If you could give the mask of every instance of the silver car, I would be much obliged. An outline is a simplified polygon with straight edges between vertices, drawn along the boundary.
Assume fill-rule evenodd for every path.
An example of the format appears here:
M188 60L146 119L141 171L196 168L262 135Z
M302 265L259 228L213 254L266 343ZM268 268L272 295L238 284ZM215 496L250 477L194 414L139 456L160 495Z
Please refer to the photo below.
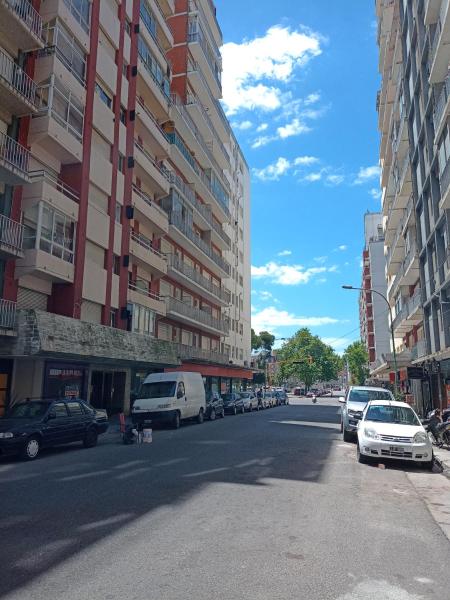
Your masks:
M245 410L249 411L250 412L254 410L259 410L259 403L258 398L257 398L255 393L251 391L243 391L245 392L240 392L240 395L243 401Z
M348 389L346 397L340 397L338 401L342 403L341 416L341 431L343 435L343 440L347 442L356 438L358 423L361 419L365 407L368 402L374 400L387 400L394 401L395 399L390 391L382 388L359 386L352 386Z

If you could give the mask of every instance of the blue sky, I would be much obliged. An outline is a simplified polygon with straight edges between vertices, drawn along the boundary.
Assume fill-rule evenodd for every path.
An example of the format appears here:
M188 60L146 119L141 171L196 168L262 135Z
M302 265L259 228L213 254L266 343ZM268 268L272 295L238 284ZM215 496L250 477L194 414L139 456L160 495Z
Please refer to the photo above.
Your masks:
M343 282L359 286L361 279L360 259L363 245L363 215L366 210L379 211L378 138L375 99L379 85L374 4L372 0L348 0L344 3L327 0L296 0L259 1L216 0L218 16L224 36L223 59L224 105L252 171L252 321L256 330L268 329L280 337L288 337L304 324L339 351L359 336L357 293L341 290Z

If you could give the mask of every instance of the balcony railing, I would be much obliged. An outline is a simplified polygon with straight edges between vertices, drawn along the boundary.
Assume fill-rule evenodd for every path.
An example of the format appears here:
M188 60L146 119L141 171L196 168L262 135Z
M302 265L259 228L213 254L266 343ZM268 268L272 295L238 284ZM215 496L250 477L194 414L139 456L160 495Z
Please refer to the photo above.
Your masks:
M90 25L90 4L89 0L64 0L65 5L68 7L73 16L83 29L87 33L89 33Z
M231 271L231 267L229 263L213 250L211 246L209 245L195 233L192 229L182 218L180 214L173 212L169 212L169 222L198 247L207 256L224 271L230 276Z
M153 248L153 245L151 240L145 236L132 230L131 233L131 239L143 248L164 260L166 260L166 256L162 254L157 250Z
M30 152L23 146L10 137L0 132L0 160L8 164L13 169L18 169L28 176L28 169L30 154Z
M229 303L231 299L231 295L229 291L216 285L211 281L202 275L194 268L183 261L177 256L173 254L167 255L169 266L193 281L200 286L218 298L227 303Z
M415 360L422 357L426 356L428 354L426 340L420 340L411 350L411 356L412 360Z
M167 215L165 211L154 201L146 194L134 184L132 186L133 192L137 194L149 207L151 207L158 212L159 212L164 219L167 219Z
M155 18L153 17L153 13L150 7L147 2L141 1L140 4L140 16L146 28L159 50L163 57L167 60L166 56L166 52L160 43L157 36L157 27ZM159 10L162 12L159 5L155 0L156 5L157 5ZM164 22L165 18L163 14Z
M448 74L443 84L441 92L437 101L433 117L434 125L435 132L436 132L442 119L450 94L450 78Z
M139 149L144 155L160 173L165 179L170 180L170 172L164 165L156 163L156 161L142 145L135 139L135 147Z
M229 364L229 356L218 351L212 350L207 350L189 345L180 344L176 344L176 350L178 355L180 359L186 360L195 359L211 362L223 364Z
M443 172L440 177L440 184L441 198L443 198L447 191L449 187L450 183L450 159L446 164Z
M206 28L209 38L209 42L212 47L212 51L219 61L221 57L220 51L216 43L214 36L208 23L208 20L204 12L200 2L197 0L189 0L189 12L191 13L198 12L201 16L203 26Z
M4 215L0 215L0 245L9 248L14 253L21 252L23 245L23 236L24 228L22 224L16 221L15 221Z
M211 49L198 19L198 18L190 19L189 26L189 31L187 39L188 43L199 43L202 49L203 53L215 80L220 90L222 90L220 65L216 64L219 59L220 61L220 54L216 57Z
M154 81L156 85L160 90L170 106L170 80L162 74L162 68L147 45L142 36L139 36L138 45L138 53L146 70Z
M0 50L0 78L4 84L10 86L28 102L34 105L36 92L36 85L34 81L6 54Z
M137 103L139 106L141 108L154 124L164 138L169 142L167 134L163 129L154 116L150 111L145 105L140 98L137 98Z
M48 81L40 85L37 91L37 100L39 112L38 116L46 115L53 118L57 123L81 143L83 137L84 115L84 107L72 92L66 88L56 79L53 73Z
M218 136L217 131L213 124L209 115L200 101L196 96L192 94L188 94L186 104L189 105L196 105L199 109L212 134L214 137L214 141L221 149L224 155L227 157L229 156L222 142Z
M33 34L40 38L42 31L42 19L40 15L28 0L2 0L27 26Z
M3 299L0 299L0 329L14 329L16 322L16 310L17 306L15 302Z
M29 172L29 176L32 183L42 181L48 184L56 190L61 193L69 199L79 204L79 193L70 186L59 180L57 176L45 170L34 170Z
M156 301L162 301L162 298L157 294L153 292L148 289L144 289L144 287L140 286L138 282L129 281L128 285L128 289L134 291L143 295Z
M167 312L177 313L213 329L220 331L225 334L228 334L229 330L229 323L227 320L220 318L216 318L207 312L189 305L173 297L165 297Z

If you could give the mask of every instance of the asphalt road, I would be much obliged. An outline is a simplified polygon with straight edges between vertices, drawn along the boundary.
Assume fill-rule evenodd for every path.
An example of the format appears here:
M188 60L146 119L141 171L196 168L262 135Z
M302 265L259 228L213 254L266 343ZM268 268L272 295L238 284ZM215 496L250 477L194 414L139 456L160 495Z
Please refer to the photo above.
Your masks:
M198 425L187 425L176 431L156 431L152 445L122 446L109 436L97 448L86 450L76 446L49 451L33 464L10 459L0 461L0 597L19 600L188 600L424 600L449 598L450 545L401 467L381 469L356 463L354 444L343 444L339 432L336 400L319 400L317 406L306 400L293 405Z

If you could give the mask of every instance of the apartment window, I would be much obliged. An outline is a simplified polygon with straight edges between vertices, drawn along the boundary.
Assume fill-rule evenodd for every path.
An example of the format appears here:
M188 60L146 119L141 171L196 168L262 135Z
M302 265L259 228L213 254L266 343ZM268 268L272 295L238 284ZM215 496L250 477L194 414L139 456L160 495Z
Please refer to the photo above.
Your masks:
M36 94L37 104L40 114L47 114L52 116L59 124L81 142L83 130L84 112L84 107L73 94L71 91L66 88L57 80L53 82L49 79L39 87Z
M120 153L118 153L118 169L123 175L125 172L125 157Z
M69 220L69 218L42 202L41 202L29 211L27 211L24 222L25 226L24 247L29 249L33 248L37 248L63 260L73 264L75 229L75 223ZM40 221L41 225L39 232L37 225Z
M117 327L117 310L115 309L111 309L110 312L110 327L114 327L113 328Z
M82 47L77 43L75 39L63 25L59 20L55 19L44 25L43 30L43 37L47 47L53 48L58 58L68 71L74 75L84 86L86 70L86 56Z
M131 36L131 24L129 20L127 19L125 19L124 28L126 33Z
M153 336L155 332L156 313L146 307L136 304L133 305L132 324L132 331Z
M122 74L124 78L128 80L128 64L124 61L122 65Z
M112 99L100 84L96 82L95 85L95 92L103 103L110 108L112 107Z
M115 209L115 219L116 223L121 223L122 207L120 203L116 202Z
M79 23L86 33L89 33L90 11L90 4L89 0L64 0L64 2L74 17Z
M138 49L139 55L147 70L159 86L168 99L170 96L170 84L168 79L163 75L163 69L159 63L158 63L153 54L141 36L139 36L138 45Z
M116 255L115 255L113 257L113 274L118 276L120 273L121 265L120 256Z
M450 157L450 137L449 130L448 126L446 126L442 135L438 143L438 149L439 171L441 176Z
M126 109L122 106L120 108L120 122L125 125L126 125L127 117L127 113Z

